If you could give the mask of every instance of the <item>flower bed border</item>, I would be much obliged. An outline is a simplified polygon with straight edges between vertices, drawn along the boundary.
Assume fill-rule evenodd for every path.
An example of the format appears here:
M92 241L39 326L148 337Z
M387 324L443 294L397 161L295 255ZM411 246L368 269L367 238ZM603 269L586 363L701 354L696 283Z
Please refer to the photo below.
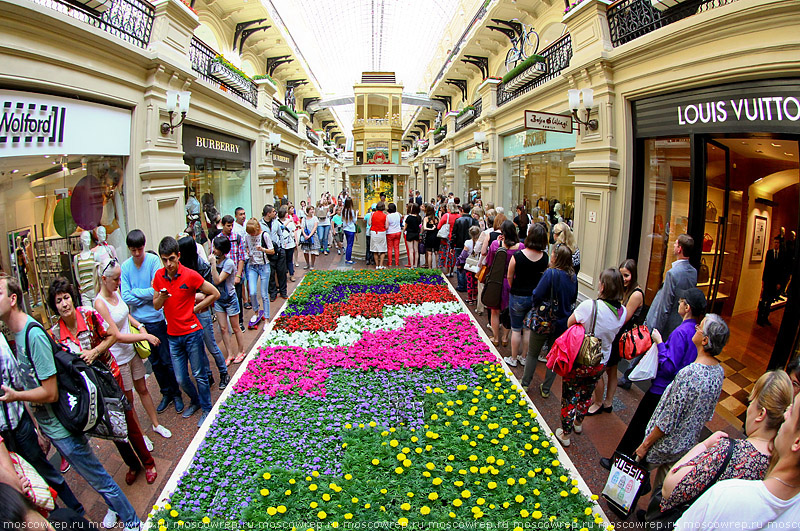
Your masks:
M178 483L188 469L200 446L205 439L212 422L217 416L222 405L233 392L239 379L245 372L250 361L256 357L261 346L261 337L271 331L275 322L281 315L288 304L290 299L285 301L266 329L247 354L242 364L243 370L238 371L213 406L205 421L195 435L164 486L157 499L156 505L161 506L169 501L171 494L177 489ZM536 419L544 433L558 450L556 457L560 462L562 467L569 471L572 478L578 481L577 487L590 499L593 494L570 458L529 396L524 391L520 391L528 405L536 414ZM489 339L488 335L445 276L441 274L445 284L459 303L480 337L494 355L508 377L519 386L518 380ZM601 505L595 500L592 507L604 520L603 528L611 524ZM156 521L148 517L143 529L157 529ZM303 283L305 277L298 286Z

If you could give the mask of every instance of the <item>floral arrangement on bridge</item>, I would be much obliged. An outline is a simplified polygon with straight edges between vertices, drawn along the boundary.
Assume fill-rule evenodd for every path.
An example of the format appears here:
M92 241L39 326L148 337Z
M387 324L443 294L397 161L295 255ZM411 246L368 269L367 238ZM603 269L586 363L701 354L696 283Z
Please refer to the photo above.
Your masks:
M585 531L606 527L593 496L587 496L560 461L558 444L546 434L516 381L511 379L439 275L428 269L309 273L233 387L191 463L166 503L153 508L151 527L162 531L226 522L243 528L270 522L304 522L302 529L345 528L348 522L382 522L393 527L438 522L505 523L518 531L532 526L567 527Z

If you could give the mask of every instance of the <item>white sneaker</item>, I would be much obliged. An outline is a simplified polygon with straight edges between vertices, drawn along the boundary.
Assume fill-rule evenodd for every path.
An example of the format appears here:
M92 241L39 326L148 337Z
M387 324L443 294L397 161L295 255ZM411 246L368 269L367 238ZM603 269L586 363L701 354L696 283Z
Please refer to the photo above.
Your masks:
M542 354L540 353L537 358L538 361L541 362L546 363L547 361L547 354Z
M510 367L516 367L517 365L517 360L514 359L510 357L504 357L503 359L506 364Z
M571 442L569 437L563 438L564 434L562 428L558 428L555 432L555 435L563 447L567 447L570 446Z
M172 434L171 431L164 426L162 425L158 425L160 426L152 426L153 431L165 438L171 438Z
M111 529L115 527L117 523L118 517L117 513L110 509L108 511L104 517L102 521L102 526L107 529Z
M152 441L145 435L143 436L146 447L148 451L148 452L152 452L152 451L154 447Z
M522 367L526 366L526 357L520 357L519 356L518 361Z

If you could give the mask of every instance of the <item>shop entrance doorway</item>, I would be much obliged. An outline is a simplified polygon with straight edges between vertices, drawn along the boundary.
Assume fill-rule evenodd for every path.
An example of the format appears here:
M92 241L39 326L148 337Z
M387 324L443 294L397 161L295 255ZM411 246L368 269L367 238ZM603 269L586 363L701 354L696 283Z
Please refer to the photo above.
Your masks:
M643 285L647 305L652 302L674 260L672 250L675 239L684 232L692 235L697 245L691 262L698 270L698 286L706 294L709 311L720 314L731 327L731 339L720 358L727 376L717 411L735 426L742 426L748 395L754 381L767 369L781 368L797 353L800 322L800 291L793 280L798 278L796 240L800 218L800 148L796 135L697 135L643 140L640 163L644 168L641 238L638 242L639 282Z

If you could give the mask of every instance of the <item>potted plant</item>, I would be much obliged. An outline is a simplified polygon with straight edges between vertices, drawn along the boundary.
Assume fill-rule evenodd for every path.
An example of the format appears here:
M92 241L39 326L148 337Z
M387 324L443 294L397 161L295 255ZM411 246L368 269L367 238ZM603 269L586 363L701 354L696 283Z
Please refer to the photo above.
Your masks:
M470 119L474 117L475 113L473 105L468 105L463 108L456 116L456 123L460 125Z
M209 75L226 84L242 92L249 92L251 88L251 79L246 74L224 58L222 55L218 55L209 62Z
M539 55L532 55L523 61L506 74L502 79L506 91L512 91L530 82L543 75L547 72L547 68L545 58Z

